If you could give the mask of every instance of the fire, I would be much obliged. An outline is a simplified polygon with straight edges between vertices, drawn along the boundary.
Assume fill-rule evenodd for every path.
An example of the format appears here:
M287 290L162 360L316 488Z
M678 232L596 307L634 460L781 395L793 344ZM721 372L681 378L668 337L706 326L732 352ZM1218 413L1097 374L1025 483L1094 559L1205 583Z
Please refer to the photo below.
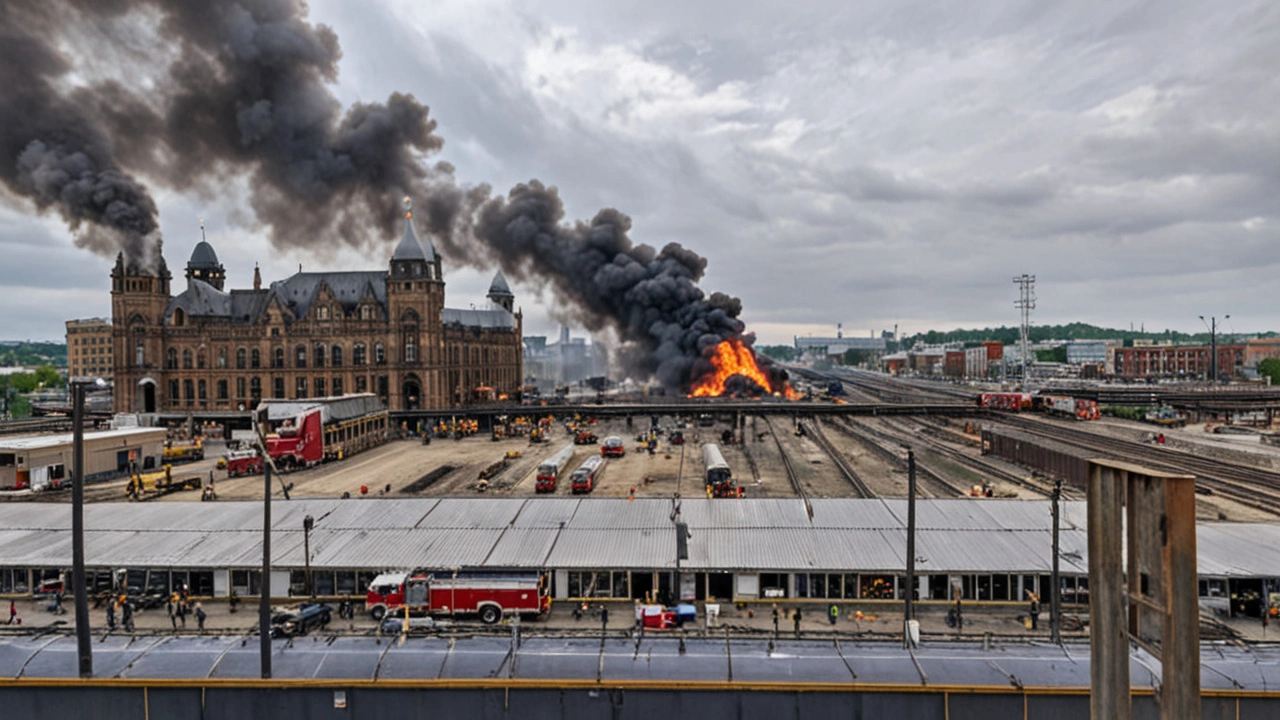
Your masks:
M735 339L731 339L722 342L717 346L714 355L709 358L713 370L707 373L693 383L690 395L694 397L717 397L726 394L726 383L735 375L744 377L770 393L782 393L789 399L797 399L800 395L786 383L781 383L781 387L774 387L768 376L757 364L754 352L740 341Z

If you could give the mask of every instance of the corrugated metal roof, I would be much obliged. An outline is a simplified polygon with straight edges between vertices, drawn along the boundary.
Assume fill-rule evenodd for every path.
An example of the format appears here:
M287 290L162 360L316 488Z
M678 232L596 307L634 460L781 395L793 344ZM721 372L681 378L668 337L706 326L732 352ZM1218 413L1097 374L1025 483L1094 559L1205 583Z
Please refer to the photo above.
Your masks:
M0 438L0 450L10 450L17 451L39 449L64 445L70 445L73 441L73 433L60 434L7 437ZM152 435L162 439L167 431L163 428L139 427L128 427L111 430L84 432L85 441L96 441Z
M314 499L272 502L272 562L283 568L303 567L303 517L316 518L311 537L312 566L339 568L449 567L666 568L675 565L675 536L669 499L538 498ZM905 500L815 500L812 525L799 499L710 500L695 498L681 501L682 517L690 526L688 569L729 570L902 571L904 563ZM244 568L261 565L261 505L256 502L93 503L86 508L86 557L90 567ZM1046 572L1051 561L1048 501L920 500L917 545L919 572ZM70 504L0 503L0 567L61 567L71 563ZM1202 575L1243 577L1280 576L1280 523L1207 523L1199 525L1199 568ZM1064 571L1087 572L1087 532L1064 521L1061 539ZM1083 517L1079 502L1066 504L1064 516Z

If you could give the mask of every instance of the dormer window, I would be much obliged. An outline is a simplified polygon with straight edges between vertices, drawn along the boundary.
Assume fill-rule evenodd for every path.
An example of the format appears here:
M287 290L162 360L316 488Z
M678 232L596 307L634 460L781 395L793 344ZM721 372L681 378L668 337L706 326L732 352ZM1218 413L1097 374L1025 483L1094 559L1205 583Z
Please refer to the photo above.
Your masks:
M373 308L368 305L362 305L360 308L360 320L373 320Z
M322 320L329 320L329 310L328 306L321 306L317 308L316 315L317 319Z

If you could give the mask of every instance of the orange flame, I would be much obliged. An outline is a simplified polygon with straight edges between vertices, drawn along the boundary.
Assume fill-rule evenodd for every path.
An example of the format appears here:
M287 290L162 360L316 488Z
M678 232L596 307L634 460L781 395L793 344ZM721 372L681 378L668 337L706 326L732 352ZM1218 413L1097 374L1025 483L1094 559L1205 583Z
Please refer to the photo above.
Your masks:
M715 354L709 359L714 369L693 383L690 396L695 397L717 397L725 394L727 381L734 375L739 375L751 380L772 393L782 393L789 399L797 399L800 395L784 382L780 388L775 388L757 363L754 352L736 338L721 342L716 348Z

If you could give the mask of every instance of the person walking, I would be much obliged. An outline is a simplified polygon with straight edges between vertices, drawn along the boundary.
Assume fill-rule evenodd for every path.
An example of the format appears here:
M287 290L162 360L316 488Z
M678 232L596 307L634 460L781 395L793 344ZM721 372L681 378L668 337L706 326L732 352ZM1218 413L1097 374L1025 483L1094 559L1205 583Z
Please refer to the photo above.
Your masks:
M114 597L108 599L108 602L106 612L106 616L107 626L109 630L114 630L116 625L115 608L116 601Z
M195 613L198 625L198 629L201 634L204 634L205 630L205 621L207 616L200 603L196 603L195 608Z
M832 626L836 625L839 617L839 606L833 603L829 606L828 613L829 621Z
M122 621L124 629L128 632L133 632L134 627L133 618L133 613L132 604L126 599L122 604Z
M801 611L798 607L794 612L793 617L794 632L797 639L800 637L800 629L802 617Z
M774 603L772 607L772 619L774 634L776 638L779 631L779 609L777 603Z
M1030 599L1029 613L1031 624L1031 630L1034 631L1038 629L1038 617L1040 613L1040 603L1037 595L1029 590L1027 592Z
M607 627L608 623L609 615L608 609L602 605L600 614L602 622L602 633L607 632Z
M961 599L957 597L955 605L955 612L956 628L958 633L963 632L963 619L961 603Z
M17 618L17 613L15 601L11 600L10 604L8 624L12 625L16 624Z
M185 601L180 601L177 610L178 618L181 624L183 630L186 628L186 617L189 611Z

